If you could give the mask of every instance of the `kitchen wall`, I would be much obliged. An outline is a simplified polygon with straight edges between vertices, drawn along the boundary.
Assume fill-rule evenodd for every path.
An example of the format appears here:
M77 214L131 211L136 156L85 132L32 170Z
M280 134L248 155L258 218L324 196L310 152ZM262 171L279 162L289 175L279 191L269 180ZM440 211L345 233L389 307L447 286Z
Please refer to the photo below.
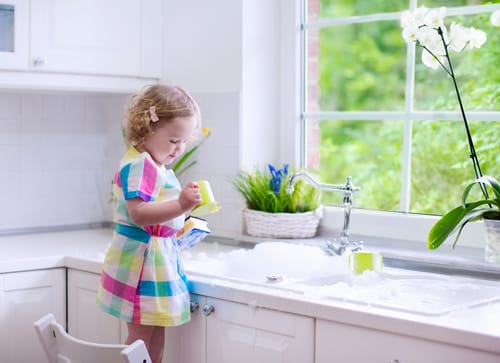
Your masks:
M119 160L124 150L120 127L127 96L115 95L20 93L0 92L0 160L2 167L0 173L3 186L7 192L0 219L0 233L26 229L80 225L112 220L112 208L108 201L111 190L111 180ZM225 234L238 233L240 226L239 216L230 211L241 208L239 197L230 187L230 177L239 166L238 139L229 135L238 135L239 93L197 93L193 95L198 101L203 112L203 123L214 131L196 155L197 166L180 179L184 183L190 180L206 179L210 180L216 196L224 207L219 216L211 222L211 228Z
M289 162L281 153L279 139L282 128L280 118L281 98L279 84L285 73L281 64L281 0L228 1L216 0L209 2L190 0L183 2L168 0L164 2L163 82L172 83L186 87L199 102L203 118L203 124L212 130L212 134L196 154L197 165L180 178L183 184L189 180L208 179L222 208L219 213L206 217L215 235L231 237L238 236L242 231L241 211L244 202L231 186L231 180L240 169L276 163ZM89 93L0 90L0 173L3 187L9 192L0 214L0 233L40 228L83 225L112 220L112 209L108 201L111 190L111 180L118 161L124 150L120 127L127 95Z
M107 201L109 197L112 173L111 160L121 153L121 140L109 136L114 134L119 135L119 122L123 107L124 96L59 94L19 93L0 92L0 173L5 196L0 215L0 230L5 231L29 228L93 223L109 220L110 206Z
M209 2L197 0L178 1L166 0L165 5L164 81L183 85L191 91L200 104L205 126L211 127L212 133L197 157L199 162L192 174L197 179L210 179L216 197L223 207L219 213L207 217L210 226L214 233L221 236L236 237L243 231L241 211L244 204L239 194L234 191L230 182L239 170L265 166L269 163L291 162L280 151L281 119L280 115L281 99L280 85L284 74L282 64L282 5L289 0L232 0L213 0ZM286 30L293 36L294 30L293 25Z

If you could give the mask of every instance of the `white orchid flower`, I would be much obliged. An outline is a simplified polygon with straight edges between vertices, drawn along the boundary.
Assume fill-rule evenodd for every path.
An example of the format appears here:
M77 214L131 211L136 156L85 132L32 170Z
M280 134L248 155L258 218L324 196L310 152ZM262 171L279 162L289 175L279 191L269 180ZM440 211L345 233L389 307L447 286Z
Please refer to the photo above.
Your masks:
M411 26L415 26L417 27L420 25L424 24L424 20L425 14L426 14L428 9L425 7L421 7L412 12L408 10L403 12L401 16L401 27L404 28Z
M413 13L408 10L403 12L402 11L401 20L401 26L402 28L406 28L414 24L413 17Z
M492 25L497 26L497 27L500 26L500 10L497 10L493 12L491 16L491 21Z
M425 24L425 17L427 13L429 10L427 7L423 6L422 7L415 9L416 10L412 13L413 15L413 21L418 24Z
M442 45L442 41L440 36L435 29L426 26L421 28L417 34L417 39L420 44L421 45L433 51L435 50L439 50L443 49ZM442 54L442 52L439 53Z
M442 7L438 9L431 9L427 11L424 15L423 23L428 26L436 29L439 27L443 27L444 25L444 18L446 14L446 8Z
M455 52L459 52L463 50L467 45L470 39L469 29L464 27L461 25L454 22L450 25L449 40L448 45L449 49Z
M402 36L405 42L409 43L412 42L416 42L419 32L419 28L416 24L410 24L405 27L404 27L402 32Z
M435 56L434 56L428 51L424 49L421 56L422 62L425 66L429 68L436 69L440 67L443 62L446 62L446 58L443 56L437 56L437 60Z
M470 27L472 28L469 28L469 40L468 49L479 48L486 42L487 37L485 32L481 30L475 29L474 27Z

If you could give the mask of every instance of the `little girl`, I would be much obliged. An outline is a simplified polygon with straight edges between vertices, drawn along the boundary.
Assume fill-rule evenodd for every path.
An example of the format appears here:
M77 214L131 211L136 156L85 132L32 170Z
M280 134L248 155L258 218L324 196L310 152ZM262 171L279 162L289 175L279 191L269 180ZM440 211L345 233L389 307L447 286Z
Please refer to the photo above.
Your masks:
M114 178L113 191L116 202L114 221L116 225L112 242L106 254L97 300L102 310L127 322L128 332L127 345L140 338L145 342L153 362L161 362L163 354L165 327L183 324L190 320L190 301L186 278L178 258L175 233L183 227L185 214L202 201L198 185L192 181L182 189L174 173L165 166L184 153L186 144L200 128L200 114L198 106L192 97L182 88L170 86L153 85L133 97L128 108L126 137L129 148L121 160L119 169Z

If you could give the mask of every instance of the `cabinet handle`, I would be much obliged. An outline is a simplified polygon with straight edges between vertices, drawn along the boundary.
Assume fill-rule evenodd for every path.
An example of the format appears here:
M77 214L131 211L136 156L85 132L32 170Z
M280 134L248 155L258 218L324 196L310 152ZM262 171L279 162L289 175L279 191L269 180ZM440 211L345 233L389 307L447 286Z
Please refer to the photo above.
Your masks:
M36 57L33 61L33 65L36 66L42 66L46 63L45 62L44 58L40 57Z
M211 305L205 304L203 307L203 313L205 316L209 316L210 314L214 312L215 309L213 305Z
M197 310L199 309L199 303L197 302L192 302L194 301L190 302L190 312L193 313Z

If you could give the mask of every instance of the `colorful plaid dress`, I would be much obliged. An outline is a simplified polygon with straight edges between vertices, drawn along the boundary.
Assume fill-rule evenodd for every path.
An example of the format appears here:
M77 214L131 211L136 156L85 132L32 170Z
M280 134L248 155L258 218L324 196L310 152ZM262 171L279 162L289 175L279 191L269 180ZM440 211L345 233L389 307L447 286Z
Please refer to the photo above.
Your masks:
M114 220L116 225L112 241L107 251L97 297L97 302L102 310L125 321L143 325L172 326L183 324L190 320L190 301L186 278L179 260L175 234L184 225L184 215L159 225L138 226L131 220L126 205L126 200L139 197L145 201L163 201L176 199L181 191L180 185L172 170L157 166L148 153L140 153L131 147L121 160L120 169L116 174L113 185L113 192L116 202Z

